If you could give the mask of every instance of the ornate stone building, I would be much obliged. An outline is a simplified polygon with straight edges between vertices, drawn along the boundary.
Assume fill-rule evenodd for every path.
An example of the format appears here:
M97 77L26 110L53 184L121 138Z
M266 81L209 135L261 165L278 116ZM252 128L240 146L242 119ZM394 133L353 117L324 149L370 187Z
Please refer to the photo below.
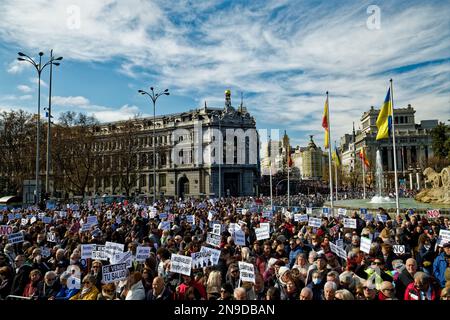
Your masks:
M136 166L131 173L134 183L129 193L136 195L152 195L155 191L157 196L176 197L174 198L189 196L196 197L213 196L250 196L258 193L259 169L259 142L255 120L241 104L236 110L231 104L231 93L226 90L225 108L210 108L205 104L203 108L180 113L157 116L155 122L155 136L153 136L153 118L134 119L133 141L135 145ZM120 166L113 151L120 147L118 141L112 138L115 132L122 132L125 121L102 124L98 127L96 149L101 155L101 161L106 168L104 175L95 175L94 180L88 191L92 194L123 194L125 191L121 181L122 173L114 169ZM156 144L156 188L153 187L153 144ZM219 147L222 140L223 150ZM223 162L219 161L222 155Z
M427 165L429 158L433 156L431 132L438 124L438 120L422 120L419 125L415 123L415 110L409 105L405 108L396 108L394 111L394 116L397 156L397 170L400 183L411 187L411 180L414 188L420 186L420 174ZM341 145L342 161L344 169L349 172L354 168L355 161L360 161L358 154L361 148L365 147L369 161L372 165L370 171L374 171L376 159L376 151L380 149L383 169L385 176L386 187L392 186L394 168L393 155L392 138L388 139L376 140L377 129L376 124L376 120L380 111L372 106L370 110L362 114L360 128L357 132L353 131L353 135L346 134L341 140Z

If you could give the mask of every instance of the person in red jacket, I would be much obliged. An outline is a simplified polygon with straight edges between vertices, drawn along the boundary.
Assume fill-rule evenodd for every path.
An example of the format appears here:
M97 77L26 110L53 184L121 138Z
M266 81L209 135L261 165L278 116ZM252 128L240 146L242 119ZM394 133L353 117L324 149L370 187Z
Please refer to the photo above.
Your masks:
M423 272L417 272L414 276L414 282L410 283L407 287L405 291L404 300L438 300L440 292L439 288L433 284L430 276Z

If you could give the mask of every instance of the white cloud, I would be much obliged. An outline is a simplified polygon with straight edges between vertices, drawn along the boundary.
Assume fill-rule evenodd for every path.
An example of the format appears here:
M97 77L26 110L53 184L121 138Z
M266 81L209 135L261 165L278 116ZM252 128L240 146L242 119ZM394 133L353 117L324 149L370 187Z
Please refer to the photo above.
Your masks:
M0 38L33 49L40 47L53 48L66 59L81 61L105 61L120 57L120 73L138 79L157 79L161 87L169 87L172 93L199 97L200 106L205 98L210 106L223 106L223 89L232 88L234 106L238 104L240 90L251 93L244 103L260 125L268 123L300 133L305 137L296 137L297 141L308 141L307 133L313 133L319 145L323 145L323 131L320 125L326 89L330 91L330 109L332 117L332 133L336 140L345 133L350 132L353 120L358 126L360 117L372 105L379 107L386 93L389 78L394 77L396 105L404 106L410 103L417 109L417 121L427 118L447 119L450 115L448 97L449 61L399 73L390 70L412 64L448 58L450 48L449 7L440 2L400 1L381 3L381 30L369 30L366 26L368 1L358 2L342 1L337 4L325 1L314 3L291 1L274 1L224 4L216 1L179 1L175 2L134 0L125 2L110 0L90 1L86 0L34 1L17 0L0 3L4 18L0 22ZM85 97L54 97L54 103L65 107L73 106L100 114L99 119L115 119L116 114L129 116L136 107L126 105L115 111L108 107L93 105ZM71 4L80 8L80 28L69 28L68 23L75 17L66 10ZM9 67L17 72L24 66L13 62Z
M17 74L22 72L22 71L28 67L28 63L21 62L17 60L14 60L8 65L7 72L11 74Z
M18 84L17 89L20 91L24 93L28 93L33 91L29 86L25 85L19 85Z
M109 108L105 110L97 111L92 112L92 116L93 115L101 122L111 122L115 121L126 120L134 118L135 115L139 114L139 107L135 106L124 105L118 109L115 109Z
M89 105L90 103L88 99L82 96L70 96L66 97L58 96L53 96L52 99L52 104L55 105L65 107L85 107Z

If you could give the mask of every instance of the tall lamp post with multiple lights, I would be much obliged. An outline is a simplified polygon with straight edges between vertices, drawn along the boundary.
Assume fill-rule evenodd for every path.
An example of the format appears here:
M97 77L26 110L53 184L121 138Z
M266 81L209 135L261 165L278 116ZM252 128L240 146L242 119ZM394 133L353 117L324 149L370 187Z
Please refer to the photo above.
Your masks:
M63 59L62 57L54 58L52 54L50 60L43 64L42 63L42 57L44 54L43 52L39 52L39 63L36 63L32 58L25 54L21 52L18 53L19 57L17 59L20 61L26 61L34 66L38 74L38 108L37 121L36 119L37 124L37 128L36 159L36 163L35 182L36 180L35 189L35 205L39 204L40 200L39 179L39 173L40 151L39 145L40 135L40 96L41 76L42 72L46 66L51 65L59 65L59 62L55 62ZM51 91L50 94L51 97Z
M157 202L156 201L156 169L155 171L156 165L156 151L155 147L156 143L155 127L156 111L155 113L156 107L156 102L158 98L162 95L169 95L169 90L167 89L161 92L155 94L154 89L155 88L151 87L150 88L151 93L147 92L143 90L138 90L139 93L143 95L147 95L151 98L153 105L153 203Z

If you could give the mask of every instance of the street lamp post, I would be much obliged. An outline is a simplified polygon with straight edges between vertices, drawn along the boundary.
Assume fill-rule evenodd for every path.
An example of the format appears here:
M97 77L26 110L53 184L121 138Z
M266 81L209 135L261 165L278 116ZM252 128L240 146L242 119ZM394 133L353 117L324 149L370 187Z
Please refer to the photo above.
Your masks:
M48 112L48 117L47 140L47 146L46 169L46 173L45 190L48 195L49 191L49 174L51 170L50 168L51 154L51 117L52 119L51 112L51 107L52 85L52 66L54 65L58 66L61 64L58 62L52 62L50 65L49 91L49 105L47 110ZM63 57L53 58L53 48L50 53L50 60L53 61L59 61L63 59Z
M156 94L155 95L154 88L150 86L151 93L149 93L143 90L139 90L137 91L143 95L148 95L151 99L153 103L153 203L157 202L156 201L156 169L155 171L156 165L156 151L155 147L156 143L155 129L156 109L156 102L158 98L162 95L169 95L169 91L170 90L166 89L163 91Z
M36 157L35 188L35 205L39 204L40 200L39 181L39 173L40 151L39 145L40 135L40 90L41 74L45 67L49 65L59 65L59 63L53 61L62 60L62 57L56 58L56 59L52 56L50 60L43 65L42 64L42 57L44 54L43 52L39 52L39 63L36 63L32 58L25 54L21 52L18 53L19 57L17 59L20 61L26 61L34 66L38 74L38 103L37 126L37 130Z
M221 198L222 182L222 178L221 167L223 160L223 135L221 129L221 121L223 120L224 116L224 114L219 114L218 116L219 124L219 128L220 140L221 144L219 147L219 202Z

